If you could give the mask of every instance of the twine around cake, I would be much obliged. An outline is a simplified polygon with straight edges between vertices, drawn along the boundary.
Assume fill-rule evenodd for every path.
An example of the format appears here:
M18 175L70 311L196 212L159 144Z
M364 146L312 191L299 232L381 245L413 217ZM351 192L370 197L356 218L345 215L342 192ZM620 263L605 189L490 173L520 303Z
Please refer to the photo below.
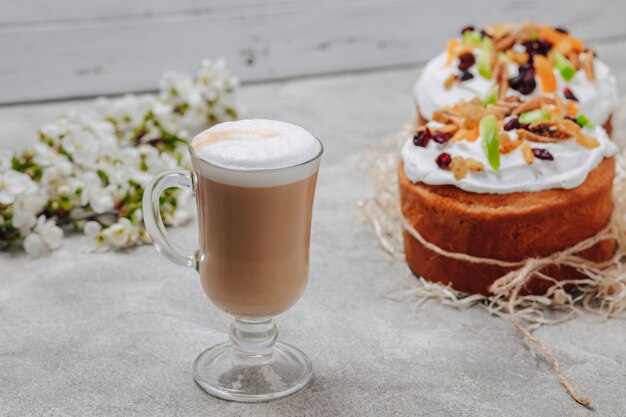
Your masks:
M614 209L610 222L596 234L572 246L544 257L530 258L520 261L507 261L448 251L425 239L403 215L400 208L396 170L399 157L397 151L389 152L373 152L363 158L361 165L370 175L376 187L375 195L360 203L362 217L371 224L382 248L395 259L404 263L402 230L405 230L425 247L441 256L473 263L493 265L513 269L495 281L488 289L494 294L490 296L464 294L442 284L428 282L422 278L405 280L390 293L391 298L414 298L417 307L430 299L438 299L448 305L459 307L467 307L478 304L483 306L492 314L509 319L517 330L530 342L540 348L552 365L561 384L573 399L584 406L589 406L591 402L589 398L577 394L572 384L562 371L560 363L555 354L542 342L530 332L541 325L560 323L582 314L589 313L605 318L613 317L624 312L626 308L626 273L622 261L626 256L626 152L616 156L617 167L613 193ZM576 255L604 240L614 241L616 249L611 259L601 262L593 262ZM584 279L558 281L541 271L551 265L572 267L584 275ZM519 295L521 291L530 280L536 278L551 281L553 285L542 295ZM408 136L405 131L385 139L395 146ZM548 313L557 313L557 318L547 317ZM528 323L527 327L521 324L520 319Z

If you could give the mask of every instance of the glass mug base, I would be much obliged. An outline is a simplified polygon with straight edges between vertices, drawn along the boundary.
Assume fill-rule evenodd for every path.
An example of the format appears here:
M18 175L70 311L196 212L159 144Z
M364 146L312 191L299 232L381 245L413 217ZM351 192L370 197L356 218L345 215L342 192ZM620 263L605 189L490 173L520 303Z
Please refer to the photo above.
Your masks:
M280 398L294 393L307 385L313 374L311 361L302 351L290 345L278 342L274 344L270 353L253 357L241 358L233 342L226 342L209 348L198 356L193 365L193 373L196 383L211 395L227 400L245 402L260 402Z

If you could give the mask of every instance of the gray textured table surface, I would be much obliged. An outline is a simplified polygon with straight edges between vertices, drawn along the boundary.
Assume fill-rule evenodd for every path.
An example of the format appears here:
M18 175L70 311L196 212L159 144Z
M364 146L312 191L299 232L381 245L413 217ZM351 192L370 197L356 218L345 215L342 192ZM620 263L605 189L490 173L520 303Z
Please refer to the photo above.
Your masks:
M380 137L396 130L412 115L410 88L418 73L414 68L391 71L337 76L244 87L240 97L249 110L248 115L282 119L303 125L324 140L327 149L322 166L314 214L310 283L304 296L295 307L277 319L281 338L304 349L314 361L315 375L311 385L290 397L263 404L238 404L215 399L194 385L190 364L201 350L225 338L230 319L207 300L194 273L173 265L148 245L122 254L89 254L81 252L79 238L66 239L64 248L37 260L23 255L0 254L0 415L15 416L52 415L136 415L159 416L186 415L238 416L274 415L285 416L398 416L411 415L460 416L593 415L611 416L626 415L626 322L618 320L596 323L578 319L559 326L542 328L536 333L559 354L564 370L580 391L594 400L594 414L573 402L563 391L546 360L534 357L512 326L478 308L459 311L430 302L413 317L410 304L385 299L377 285L404 272L402 266L392 265L379 249L367 226L354 222L357 202L372 192L367 180L354 166L359 152L377 144ZM63 108L90 106L89 101L0 108L2 146L18 148L35 138L34 128ZM195 238L195 224L173 230L174 238L190 242ZM626 83L623 72L619 72L623 87Z

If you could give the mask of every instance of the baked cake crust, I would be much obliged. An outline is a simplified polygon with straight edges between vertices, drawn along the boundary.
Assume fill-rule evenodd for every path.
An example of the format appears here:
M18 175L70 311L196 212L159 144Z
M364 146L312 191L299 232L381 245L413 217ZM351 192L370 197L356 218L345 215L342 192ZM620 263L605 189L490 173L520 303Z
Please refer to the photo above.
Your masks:
M401 160L398 169L401 208L403 215L426 240L448 251L464 253L475 256L511 261L518 261L531 257L542 257L571 246L597 233L609 222L613 206L612 199L612 186L615 169L615 158L605 158L588 176L583 184L573 189L552 189L536 192L521 192L506 194L484 194L467 192L451 185L429 185L422 183L413 184L407 178ZM428 249L404 230L405 255L409 266L413 272L430 280L452 285L455 289L468 293L489 294L488 287L511 269L483 264L476 264L444 257ZM582 253L582 257L595 261L608 259L612 255L614 248L613 242L604 241ZM580 274L568 267L560 268L553 267L545 271L559 280L580 278ZM533 293L543 293L552 283L535 278L528 283L526 291Z

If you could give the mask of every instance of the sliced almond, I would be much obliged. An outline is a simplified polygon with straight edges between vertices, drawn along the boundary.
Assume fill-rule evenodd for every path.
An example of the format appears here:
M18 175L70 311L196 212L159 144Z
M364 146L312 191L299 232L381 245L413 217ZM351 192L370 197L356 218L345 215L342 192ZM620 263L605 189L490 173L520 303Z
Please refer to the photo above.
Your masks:
M581 132L580 131L576 137L576 142L581 145L587 148L591 149L595 148L599 146L599 142L593 137L585 134Z
M493 43L493 47L495 51L504 51L509 49L515 44L516 40L516 39L514 35L510 33L507 33L502 36L498 38L495 39Z
M527 164L530 165L534 162L535 157L533 151L532 153L532 149L528 143L523 143L521 146L521 152L524 159Z
M498 60L495 67L494 74L494 78L497 88L497 99L502 101L505 97L509 87L508 80L508 73L507 62L500 60Z
M473 158L469 157L465 159L469 171L474 172L481 172L485 170L485 167L483 163Z
M502 120L507 116L509 112L508 112L507 108L502 107L495 105L489 105L487 109L487 114L490 114L495 116L497 120Z
M567 58L570 62L576 69L577 70L581 68L581 64L578 53L571 50L569 54L567 54Z
M434 112L431 118L433 120L445 124L454 124L460 127L463 127L465 123L465 118L461 115L453 110L444 108L445 109Z
M519 65L521 65L528 62L529 58L529 56L526 52L520 51L516 51L512 49L509 49L506 53L507 58L513 62Z
M516 129L516 131L520 140L526 140L534 142L545 143L551 143L558 142L558 140L546 137L541 136L524 129Z
M595 80L595 75L593 67L593 60L595 55L594 51L590 49L586 51L585 57L583 61L582 62L582 67L587 75L588 79L592 81Z
M450 140L452 142L457 142L461 140L465 139L466 136L468 131L465 129L458 129L454 134Z
M465 177L468 171L468 167L464 158L460 156L454 156L450 164L450 168L456 180L459 180Z
M546 96L539 96L531 99L527 101L522 103L513 110L512 114L517 115L521 114L521 113L529 111L536 110L542 107L542 105L549 104L555 104L555 100L553 98Z
M505 132L501 132L498 136L499 142L499 150L501 154L507 154L511 152L521 145L523 141L517 140L511 140L509 135Z
M580 132L581 126L577 123L571 120L567 119L561 119L556 122L559 129L569 134L571 136L569 137L574 137Z
M448 134L453 134L459 130L459 127L455 124L445 124L444 126L436 128L433 128L434 131L436 131Z
M444 88L446 89L450 89L457 79L455 75L454 74L450 74L450 75L444 82Z
M487 115L487 111L482 105L480 99L475 99L477 100L467 103L460 103L455 106L456 111L465 119L465 121L462 127L469 128L473 128L477 126L482 118Z

